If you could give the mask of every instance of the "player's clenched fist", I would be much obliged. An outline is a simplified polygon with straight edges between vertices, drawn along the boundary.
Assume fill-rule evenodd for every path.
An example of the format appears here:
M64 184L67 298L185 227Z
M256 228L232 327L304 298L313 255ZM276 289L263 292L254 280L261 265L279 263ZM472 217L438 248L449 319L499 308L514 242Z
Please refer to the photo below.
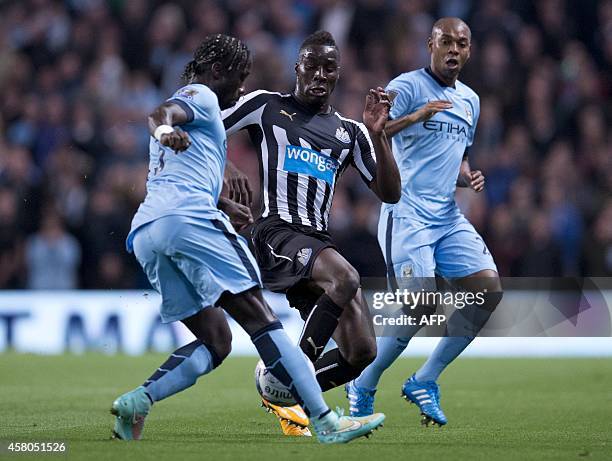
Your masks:
M480 170L474 170L470 172L470 180L469 184L472 189L477 192L481 192L484 188L485 182L485 177Z
M178 128L174 128L174 131L160 135L160 144L161 144L170 148L176 151L183 151L187 149L191 145L191 141L187 133L183 131Z

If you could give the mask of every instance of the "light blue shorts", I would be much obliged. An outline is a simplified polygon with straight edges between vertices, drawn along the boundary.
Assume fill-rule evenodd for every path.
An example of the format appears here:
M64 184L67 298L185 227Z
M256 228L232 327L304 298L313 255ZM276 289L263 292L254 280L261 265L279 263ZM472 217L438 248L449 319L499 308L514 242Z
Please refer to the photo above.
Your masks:
M491 254L482 238L467 219L462 215L454 222L444 225L428 225L417 222L410 218L393 217L392 212L382 209L378 229L378 240L384 256L387 267L387 273L391 287L397 288L397 280L405 281L414 278L432 278L437 275L448 279L465 277L480 271L489 269L498 272Z
M226 291L236 294L261 285L259 270L254 258L249 250L245 239L237 234L227 219L221 213L218 219L205 219L176 215L164 216L137 229L133 237L134 254L143 268L151 284L162 296L161 318L165 323L188 318L204 308L215 305L222 293Z

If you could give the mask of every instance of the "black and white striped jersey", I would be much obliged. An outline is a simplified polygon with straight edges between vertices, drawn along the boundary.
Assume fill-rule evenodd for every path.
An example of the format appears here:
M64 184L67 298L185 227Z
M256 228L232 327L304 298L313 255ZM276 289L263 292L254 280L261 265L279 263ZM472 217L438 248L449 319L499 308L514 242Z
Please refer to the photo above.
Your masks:
M258 153L262 190L262 217L277 216L290 223L308 226L321 230L327 230L335 183L350 163L358 170L364 181L368 184L376 177L376 159L371 139L364 124L344 117L332 107L328 114L314 113L297 101L292 95L276 93L259 90L246 95L239 100L236 105L221 112L228 136L241 129L246 128Z

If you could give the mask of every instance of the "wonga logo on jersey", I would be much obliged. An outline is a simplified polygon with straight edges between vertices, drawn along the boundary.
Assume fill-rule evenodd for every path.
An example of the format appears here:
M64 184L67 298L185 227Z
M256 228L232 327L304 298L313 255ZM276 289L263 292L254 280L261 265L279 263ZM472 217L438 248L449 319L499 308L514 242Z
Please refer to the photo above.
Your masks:
M306 174L325 181L331 185L333 184L335 173L339 165L337 160L322 153L308 148L297 146L287 145L286 148L283 170L291 172Z

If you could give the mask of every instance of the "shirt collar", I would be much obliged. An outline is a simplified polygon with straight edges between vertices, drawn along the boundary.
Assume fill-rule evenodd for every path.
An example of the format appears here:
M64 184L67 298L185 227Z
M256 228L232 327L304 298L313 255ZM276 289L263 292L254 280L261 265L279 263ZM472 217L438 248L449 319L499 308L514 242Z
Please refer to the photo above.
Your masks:
M455 88L457 87L448 85L437 76L436 76L434 72L432 71L430 66L429 66L424 69L426 73L432 77L441 87L457 89Z

